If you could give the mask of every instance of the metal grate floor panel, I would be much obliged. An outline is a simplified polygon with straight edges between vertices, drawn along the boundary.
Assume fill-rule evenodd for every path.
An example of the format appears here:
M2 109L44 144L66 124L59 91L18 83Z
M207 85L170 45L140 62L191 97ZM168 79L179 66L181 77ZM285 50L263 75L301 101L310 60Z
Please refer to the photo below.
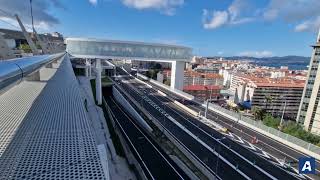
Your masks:
M73 73L69 59L64 59L59 68L51 79L47 82L23 82L12 88L4 94L0 96L0 179L105 179L94 137L89 122L77 81Z

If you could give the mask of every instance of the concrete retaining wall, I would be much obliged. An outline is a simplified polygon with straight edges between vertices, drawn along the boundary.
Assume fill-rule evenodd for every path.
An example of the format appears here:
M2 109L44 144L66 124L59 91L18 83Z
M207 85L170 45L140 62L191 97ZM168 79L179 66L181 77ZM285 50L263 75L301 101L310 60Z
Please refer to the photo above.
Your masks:
M198 112L195 111L186 106L179 102L175 100L174 99L174 104L175 104L189 113L195 116L198 116L199 115Z
M108 115L111 121L113 127L116 133L119 138L121 145L125 153L126 158L129 164L135 166L137 171L141 178L141 179L146 180L148 179L145 174L143 170L138 162L135 158L125 140L120 131L117 127L115 123L116 123L111 114L111 112L110 108L107 104L103 98L104 104L107 110Z
M159 82L152 79L151 79L148 81L159 86L176 94L185 98L189 100L193 100L194 98L195 97L191 95L180 90L176 89L172 89L171 87Z
M112 92L114 97L115 97L116 101L122 105L122 106L126 108L127 112L129 112L143 127L150 132L154 131L153 130L144 120L135 110L130 104L121 94L117 89L113 86Z

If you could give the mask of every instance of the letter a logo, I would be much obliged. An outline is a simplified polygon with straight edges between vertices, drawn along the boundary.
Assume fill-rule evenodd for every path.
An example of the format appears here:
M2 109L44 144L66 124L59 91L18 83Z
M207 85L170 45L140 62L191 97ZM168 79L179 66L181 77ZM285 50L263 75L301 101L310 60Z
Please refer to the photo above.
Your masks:
M310 161L306 161L302 169L302 171L306 171L306 170L310 172L311 170L312 172L312 170L311 166Z
M302 174L315 174L316 163L315 158L309 157L303 157L299 158L299 173Z

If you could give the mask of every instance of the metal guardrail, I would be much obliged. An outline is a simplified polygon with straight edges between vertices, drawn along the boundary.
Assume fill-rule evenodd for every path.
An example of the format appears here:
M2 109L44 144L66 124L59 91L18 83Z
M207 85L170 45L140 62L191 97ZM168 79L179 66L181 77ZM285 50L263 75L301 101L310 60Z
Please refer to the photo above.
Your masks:
M6 60L0 61L0 92L11 85L19 82L23 80L23 78L37 71L44 66L50 63L58 58L60 58L66 53L57 53L59 54L48 55L34 56L30 57L18 58L10 60Z
M217 105L209 103L211 104L209 106L217 110L227 114L233 117L238 120L243 121L262 130L280 138L292 143L300 147L310 151L317 154L320 154L320 147L317 146L311 143L309 143L300 139L290 135L282 132L278 130L271 127L269 127L265 125L260 122L255 121L249 118L243 116L239 113L234 112L223 108Z

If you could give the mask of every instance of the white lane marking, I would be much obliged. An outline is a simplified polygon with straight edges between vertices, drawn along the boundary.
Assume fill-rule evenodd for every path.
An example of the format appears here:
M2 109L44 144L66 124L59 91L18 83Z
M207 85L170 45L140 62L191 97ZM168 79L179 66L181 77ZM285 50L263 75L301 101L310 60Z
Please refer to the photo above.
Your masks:
M132 119L128 116L127 115L121 108L120 106L119 108L119 105L115 103L113 99L112 100L120 110L129 120L144 137L152 146L158 153L166 162L176 173L182 180L183 178L172 165L163 155L155 146L147 137L137 126L136 124L131 121Z
M218 154L218 153L205 143L199 138L196 136L182 125L169 115L168 119L171 121L183 130L193 138L196 140L205 147L219 158L222 160L231 167L247 179L252 179L250 178L245 174L241 171L235 166L227 160L222 156Z
M227 145L226 145L220 141L217 141L218 143L226 148L227 148L232 152L245 161L250 164L261 172L266 175L270 178L273 179L278 179L276 178L267 172L266 171L255 164L251 164L253 163L240 154L232 149L227 147ZM209 134L207 132L200 128L188 119L175 110L173 109L169 106L168 107L168 108L175 112L178 115L189 122L192 125L201 131L209 137L213 139L216 139L214 138ZM153 97L157 99L161 102L157 97L153 96Z
M191 122L187 119L185 118L179 113L173 109L169 107L171 109L182 117L187 120L196 127L198 128L200 127L196 126ZM262 155L268 158L271 158L266 154L267 153L261 150L263 153ZM250 143L248 143L252 149L256 151L256 148ZM160 101L157 97L153 97L159 100ZM170 100L170 99L168 96L167 98ZM231 133L229 135L233 136ZM246 161L247 159L243 157ZM197 108L196 108L196 109L200 110ZM211 116L210 113L209 116ZM241 156L240 153L239 155ZM235 129L237 129L236 127Z
M270 140L279 145L284 146L284 145L273 139L264 135L264 134L259 133L259 132L252 129L241 124L239 125L244 128L250 130ZM289 155L262 141L259 141L262 143L278 152L280 152L280 154L283 154L286 158L286 156L297 161L299 160L295 158L290 155ZM242 133L248 136L249 137L253 138L253 136L237 128L232 126L232 125L226 123L219 119L219 121L226 125L230 126L236 130L237 130ZM303 155L301 156L305 156L305 155L298 151L290 147L286 147L289 148L291 150L296 152L297 153ZM218 120L218 115L224 117L218 113L214 112L211 110L209 111L213 112L211 113L218 114L216 119ZM197 107L193 106L191 107L195 108L200 111L202 110ZM271 155L270 153L266 153L266 152L261 150L263 153ZM295 168L291 167L293 170L297 172L297 170ZM272 156L273 158L278 160L279 159L273 156ZM213 115L209 114L209 116L214 117ZM316 169L317 172L320 172L320 170ZM320 161L317 160L318 163L320 163Z

